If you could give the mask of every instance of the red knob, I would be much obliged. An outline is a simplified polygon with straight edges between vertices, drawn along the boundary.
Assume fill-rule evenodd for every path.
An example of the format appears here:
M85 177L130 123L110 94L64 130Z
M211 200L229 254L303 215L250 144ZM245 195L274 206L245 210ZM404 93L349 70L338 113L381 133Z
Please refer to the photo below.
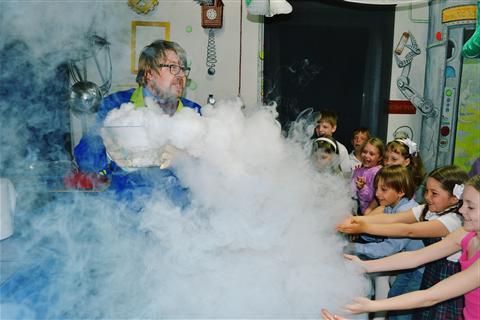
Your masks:
M449 135L450 131L450 128L447 126L443 126L442 128L441 126L440 132L442 136L446 136Z

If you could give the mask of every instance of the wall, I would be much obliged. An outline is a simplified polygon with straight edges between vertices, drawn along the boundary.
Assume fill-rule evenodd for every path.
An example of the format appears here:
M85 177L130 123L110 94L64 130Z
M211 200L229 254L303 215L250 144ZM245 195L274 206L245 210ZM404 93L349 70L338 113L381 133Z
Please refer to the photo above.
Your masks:
M423 96L425 72L428 23L428 6L426 2L422 4L408 5L397 6L395 19L394 44L392 51L394 50L403 32L410 32L414 35L419 47L421 50L421 54L414 57L409 75L410 81L410 86ZM413 140L418 143L420 142L420 136L422 116L418 111L414 115L392 114L389 115L387 141L392 140L395 130L406 130L399 127L408 126L413 130ZM402 68L398 67L392 53L392 75L390 91L390 100L407 100L400 91L397 86L397 78L402 74Z
M190 75L193 85L187 87L186 97L204 105L208 94L214 94L219 99L226 99L239 95L239 69L243 80L240 94L251 104L256 102L256 80L258 72L257 60L258 54L258 39L260 25L258 20L248 16L244 4L239 0L224 0L224 9L223 28L215 30L215 40L217 55L216 73L212 76L207 74L206 57L208 34L208 30L201 27L200 14L200 7L195 1L161 1L149 14L137 14L125 4L115 6L115 15L125 18L108 32L107 37L112 44L111 46L114 69L113 75L112 92L136 85L135 84L135 75L130 72L130 60L131 20L170 22L170 40L177 42L186 49L192 70ZM240 70L240 43L242 39L242 64ZM240 22L244 27L240 33ZM144 26L142 30L148 30ZM152 34L152 39L156 38Z

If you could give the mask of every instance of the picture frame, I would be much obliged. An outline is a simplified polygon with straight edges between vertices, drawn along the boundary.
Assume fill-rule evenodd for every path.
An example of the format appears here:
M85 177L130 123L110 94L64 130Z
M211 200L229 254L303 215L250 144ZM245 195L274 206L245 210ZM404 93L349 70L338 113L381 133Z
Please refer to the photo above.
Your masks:
M170 22L148 21L141 21L135 20L131 22L131 73L135 75L138 71L138 60L142 49L147 45L158 39L170 40Z

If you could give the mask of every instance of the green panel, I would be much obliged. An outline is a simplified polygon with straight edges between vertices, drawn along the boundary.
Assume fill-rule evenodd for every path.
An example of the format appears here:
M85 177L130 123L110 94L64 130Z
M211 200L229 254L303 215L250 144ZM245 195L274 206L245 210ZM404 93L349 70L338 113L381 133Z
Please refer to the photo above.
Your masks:
M454 158L454 163L468 172L476 158L480 156L480 59L464 59L460 89L460 96L456 134Z
M472 36L465 44L462 49L462 53L464 57L471 58L480 58L480 0L477 3L477 25L475 33Z

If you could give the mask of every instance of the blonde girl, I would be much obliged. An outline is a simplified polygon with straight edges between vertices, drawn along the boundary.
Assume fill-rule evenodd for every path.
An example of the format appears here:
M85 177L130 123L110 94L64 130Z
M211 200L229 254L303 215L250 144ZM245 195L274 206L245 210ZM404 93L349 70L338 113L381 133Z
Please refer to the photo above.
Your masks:
M373 200L375 193L374 180L376 173L380 170L384 153L384 144L382 140L374 137L367 140L362 148L362 166L355 169L352 178L352 187L356 194L359 204L359 213L363 214Z

